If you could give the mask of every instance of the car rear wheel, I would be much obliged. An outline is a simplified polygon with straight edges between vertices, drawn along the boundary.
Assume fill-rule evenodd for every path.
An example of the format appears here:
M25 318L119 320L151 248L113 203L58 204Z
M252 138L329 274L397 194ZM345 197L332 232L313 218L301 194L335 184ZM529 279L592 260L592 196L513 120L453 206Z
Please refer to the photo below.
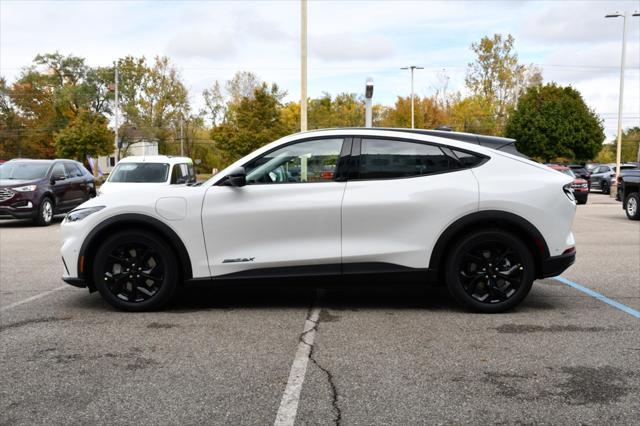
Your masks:
M34 219L35 224L39 226L46 226L50 225L53 219L53 213L54 209L52 200L48 197L45 197L41 202L36 216Z
M446 281L450 293L460 303L477 312L492 313L504 312L517 306L529 293L535 276L533 256L521 240L510 233L496 229L475 232L460 239L450 250L446 267Z
M631 194L627 197L625 210L627 217L631 220L640 220L640 193L635 192Z
M176 257L166 242L150 233L142 231L129 231L116 234L105 241L96 252L93 263L93 277L95 285L104 299L117 308L128 311L147 311L161 308L171 299L175 291L179 276Z

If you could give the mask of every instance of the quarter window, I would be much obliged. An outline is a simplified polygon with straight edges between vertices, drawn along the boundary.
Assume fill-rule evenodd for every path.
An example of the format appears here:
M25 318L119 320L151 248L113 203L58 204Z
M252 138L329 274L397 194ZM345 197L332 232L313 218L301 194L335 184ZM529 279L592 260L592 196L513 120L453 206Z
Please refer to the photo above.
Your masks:
M461 162L450 154L448 155L440 148L433 145L405 141L378 139L363 139L360 157L360 179L381 179L417 176L443 172L462 168Z
M343 137L334 139L318 139L289 145L271 152L245 165L245 170L247 174L247 184L296 183L328 182L334 180L338 159L343 142Z

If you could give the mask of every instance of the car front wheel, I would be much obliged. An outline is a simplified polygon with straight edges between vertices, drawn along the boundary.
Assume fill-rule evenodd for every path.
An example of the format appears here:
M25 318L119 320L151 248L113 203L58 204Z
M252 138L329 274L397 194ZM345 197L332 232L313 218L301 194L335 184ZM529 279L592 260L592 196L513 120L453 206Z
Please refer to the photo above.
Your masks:
M535 277L533 256L523 242L515 236L507 232L496 229L473 232L456 242L449 253L445 272L447 285L450 293L459 303L477 312L492 313L504 312L517 306L529 292Z
M106 240L98 249L93 261L93 277L96 287L104 299L117 308L128 311L145 311L159 309L169 302L175 292L179 276L176 257L165 241L148 232L134 230L115 234Z
M36 225L43 226L47 226L51 224L53 219L53 214L54 210L53 203L49 197L45 197L41 202L35 217L34 221Z
M609 184L605 181L604 180L601 184L602 192L603 194L607 194L607 196L610 192Z

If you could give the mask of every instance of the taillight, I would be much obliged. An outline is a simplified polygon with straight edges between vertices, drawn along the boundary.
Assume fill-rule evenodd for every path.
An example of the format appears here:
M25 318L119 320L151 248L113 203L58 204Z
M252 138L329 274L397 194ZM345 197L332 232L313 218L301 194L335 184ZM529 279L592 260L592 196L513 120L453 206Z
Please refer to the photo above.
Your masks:
M622 176L618 176L617 179L617 184L620 185L622 181Z

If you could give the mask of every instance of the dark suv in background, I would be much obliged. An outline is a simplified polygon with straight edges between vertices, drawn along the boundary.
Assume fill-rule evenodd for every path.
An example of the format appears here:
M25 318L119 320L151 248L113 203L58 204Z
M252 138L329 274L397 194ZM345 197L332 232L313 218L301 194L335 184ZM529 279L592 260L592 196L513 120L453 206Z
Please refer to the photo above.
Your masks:
M67 212L81 204L96 194L94 178L81 163L70 160L38 160L16 159L3 163L0 167L0 218L7 218L32 219L37 225L49 225L55 214Z

